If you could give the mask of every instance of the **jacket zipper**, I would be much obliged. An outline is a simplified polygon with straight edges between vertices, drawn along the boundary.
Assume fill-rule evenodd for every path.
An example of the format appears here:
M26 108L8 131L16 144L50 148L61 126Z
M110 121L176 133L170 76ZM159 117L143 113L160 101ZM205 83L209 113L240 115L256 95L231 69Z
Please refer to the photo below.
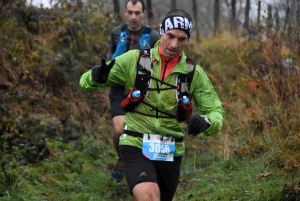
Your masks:
M169 60L166 60L164 67L164 69L162 79L161 81L164 81L164 78L167 67ZM161 84L162 86L162 83Z

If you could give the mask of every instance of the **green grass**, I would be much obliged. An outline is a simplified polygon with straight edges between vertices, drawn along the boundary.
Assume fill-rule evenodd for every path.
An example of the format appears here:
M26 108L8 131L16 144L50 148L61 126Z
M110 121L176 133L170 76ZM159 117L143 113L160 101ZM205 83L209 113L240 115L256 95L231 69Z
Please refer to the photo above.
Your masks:
M132 199L124 179L121 183L117 183L110 180L110 173L116 158L113 150L112 145L105 145L90 138L84 137L81 143L76 142L65 144L61 142L48 141L48 146L51 150L51 154L49 158L33 165L16 167L15 171L19 176L11 186L0 185L1 201L12 200L16 201L51 200L82 201L101 200L118 200L123 201L132 200ZM203 143L199 142L202 138L198 136L195 140L190 137L186 137L187 151L181 169L181 179L174 200L177 201L193 200L191 201L222 200L226 201L235 200L247 200L251 201L280 200L285 185L299 181L299 176L292 178L297 173L284 171L276 167L269 166L260 161L262 156L245 158L231 157L226 160L222 159L211 150L206 149L200 152L196 149L196 145L203 146ZM92 154L84 146L92 148L96 153Z
M178 200L190 199L191 200L237 200L275 200L280 197L284 185L290 183L291 179L288 175L284 175L275 168L270 168L256 162L255 159L249 159L239 160L232 158L229 159L211 163L207 168L199 168L195 170L190 170L188 175L183 171L183 177L186 178L186 184L180 184L177 194ZM188 158L182 168L191 168L191 162ZM210 153L206 153L203 157L207 157Z

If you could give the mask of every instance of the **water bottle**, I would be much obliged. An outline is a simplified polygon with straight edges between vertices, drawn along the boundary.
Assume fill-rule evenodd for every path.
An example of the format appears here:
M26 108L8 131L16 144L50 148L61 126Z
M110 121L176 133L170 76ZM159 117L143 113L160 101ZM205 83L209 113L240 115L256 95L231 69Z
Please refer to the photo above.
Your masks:
M134 98L139 98L140 96L140 91L138 90L136 90L132 92L131 97Z
M132 112L137 105L138 105L141 98L141 94L139 90L132 90L132 92L130 91L128 95L126 97L121 103L120 105L122 109L126 112Z
M183 96L182 101L184 105L188 105L189 103L189 99L185 96Z

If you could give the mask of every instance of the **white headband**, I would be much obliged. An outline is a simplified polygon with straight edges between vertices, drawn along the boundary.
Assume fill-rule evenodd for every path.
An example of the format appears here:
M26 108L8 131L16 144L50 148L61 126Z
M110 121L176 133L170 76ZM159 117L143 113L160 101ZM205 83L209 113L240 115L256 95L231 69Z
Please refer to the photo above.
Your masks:
M169 30L176 29L178 29L185 32L188 36L188 38L189 38L192 32L192 21L185 17L181 16L168 16L163 20L161 25L160 26L160 35L164 34L165 33Z

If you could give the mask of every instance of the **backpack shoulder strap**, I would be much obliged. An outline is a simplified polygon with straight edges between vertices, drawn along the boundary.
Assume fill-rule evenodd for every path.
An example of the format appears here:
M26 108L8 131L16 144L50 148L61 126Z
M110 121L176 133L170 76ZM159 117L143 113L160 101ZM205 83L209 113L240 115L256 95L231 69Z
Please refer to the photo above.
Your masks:
M145 95L147 93L147 89L149 84L149 76L151 76L152 68L152 63L151 65L152 60L151 55L151 48L149 47L143 50L140 50L140 54L139 58L137 62L137 70L135 83L135 87L137 87L141 92L141 93ZM182 88L182 91L190 91L190 87L192 82L196 66L195 62L189 57L186 57L186 65L188 70L188 74L184 77L186 78L187 88L185 87ZM180 81L185 80L184 78L179 79L182 80Z
M143 34L150 34L152 30L153 29L149 26L147 25L144 27Z
M186 58L186 65L188 72L187 74L179 74L177 79L178 79L177 83L179 87L178 86L178 91L177 98L180 99L184 96L189 96L190 92L190 88L193 78L195 69L195 65L196 66L194 62L191 58L187 57Z
M145 95L147 92L148 85L149 83L149 79L151 75L152 71L152 67L151 60L152 62L151 55L151 49L152 48L148 47L143 50L140 50L140 54L139 58L137 62L137 70L135 83L135 87L141 91L141 94Z
M177 118L181 121L184 121L180 119L184 119L181 113L177 111L175 116L171 114L166 113L153 106L146 101L148 94L151 89L150 88L153 77L152 76L153 71L152 60L151 49L149 47L145 49L140 51L139 57L137 63L136 71L136 76L134 90L139 90L143 96L143 99L135 106L133 111L143 115L149 116L149 115L141 113L137 111L139 107L143 104L145 104L149 107L156 111L156 118ZM195 69L196 66L192 59L188 57L186 59L186 65L188 70L188 74L179 74L176 79L177 79L177 84L167 89L175 89L179 91L176 94L177 105L176 108L180 108L179 104L183 96L189 96L189 92ZM159 113L163 114L161 117Z
M140 67L144 68L149 71L151 71L151 60L152 62L151 53L151 49L150 47L146 47L144 50L140 50L140 55L138 61L138 67Z
M187 82L188 80L189 86L188 84L188 89L190 89L191 82L192 82L196 66L196 64L190 57L186 57L186 63L188 71Z
M127 27L127 24L125 24L121 26L121 32L122 32L126 31Z

